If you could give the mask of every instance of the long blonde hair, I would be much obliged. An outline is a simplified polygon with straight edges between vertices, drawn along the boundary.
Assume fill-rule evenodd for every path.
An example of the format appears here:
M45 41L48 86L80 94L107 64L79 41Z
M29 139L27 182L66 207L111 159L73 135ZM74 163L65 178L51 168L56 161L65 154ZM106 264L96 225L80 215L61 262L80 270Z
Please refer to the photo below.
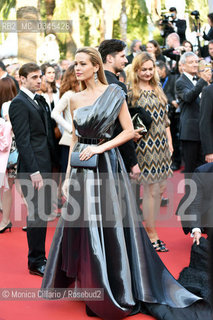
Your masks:
M76 54L79 53L85 53L89 55L90 59L91 62L93 66L99 65L99 69L97 72L98 80L102 83L106 85L108 84L108 83L106 79L103 67L102 59L100 54L97 49L90 47L85 47L77 49ZM86 89L86 85L84 81L81 81L81 84L82 90Z
M133 59L133 60L131 72L131 78L132 96L133 100L132 101L132 105L134 105L139 98L141 94L141 90L139 87L139 80L137 72L141 68L144 63L148 61L152 61L154 68L154 74L150 81L150 84L153 88L154 92L159 99L159 100L162 104L166 104L167 103L167 99L164 93L162 88L159 84L159 78L156 67L155 62L152 56L147 52L143 52L139 54Z

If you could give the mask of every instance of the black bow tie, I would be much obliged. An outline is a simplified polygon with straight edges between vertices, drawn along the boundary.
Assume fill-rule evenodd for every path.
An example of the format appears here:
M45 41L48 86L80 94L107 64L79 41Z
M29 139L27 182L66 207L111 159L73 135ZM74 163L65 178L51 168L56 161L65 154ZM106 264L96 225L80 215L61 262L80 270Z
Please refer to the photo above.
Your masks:
M37 101L38 105L45 109L48 113L49 112L49 108L47 103L44 97L38 94L35 94L34 99L35 100Z
M199 78L196 76L194 76L192 80L194 81L198 81Z
M41 102L46 103L46 101L44 97L38 94L35 94L34 99L35 100L38 102Z

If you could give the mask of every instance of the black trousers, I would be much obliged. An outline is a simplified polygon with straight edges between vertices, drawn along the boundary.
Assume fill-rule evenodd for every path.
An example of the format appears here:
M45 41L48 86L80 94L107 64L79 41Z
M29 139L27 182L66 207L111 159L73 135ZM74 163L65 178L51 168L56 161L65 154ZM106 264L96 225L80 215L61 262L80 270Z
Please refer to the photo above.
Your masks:
M44 185L39 191L32 186L32 181L22 175L22 177L19 181L21 186L22 191L28 206L27 227L28 254L28 267L39 267L44 264L46 259L45 254L45 247L46 231L48 215L50 214L52 210L51 206L52 198L56 196L51 193L53 189L51 185L50 180L45 180L49 178L47 175L44 180Z
M172 157L172 162L179 166L181 165L181 153L179 135L179 128L180 118L180 114L178 113L173 112L169 118L171 122L170 127L171 134L174 151Z
M185 171L184 169L185 174L189 174L194 172L197 167L205 163L204 158L204 156L202 152L201 143L200 141L196 141L182 140L182 147L183 157L185 165Z

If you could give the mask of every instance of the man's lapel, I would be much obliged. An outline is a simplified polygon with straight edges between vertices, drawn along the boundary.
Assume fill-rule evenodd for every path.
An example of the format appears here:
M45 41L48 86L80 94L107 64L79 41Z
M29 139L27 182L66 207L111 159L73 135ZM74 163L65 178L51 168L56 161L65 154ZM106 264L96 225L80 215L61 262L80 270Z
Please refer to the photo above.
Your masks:
M187 82L190 86L192 89L194 87L194 83L193 85L192 81L190 81L190 80L183 72L182 76L185 81L187 81Z
M42 107L40 106L26 94L22 91L19 92L25 96L23 97L27 97L26 98L38 112L41 117L42 121L42 123L44 123L46 133L48 134L48 123L46 110L45 112L43 109L41 110ZM41 114L42 111L42 115ZM43 115L43 117L41 116Z

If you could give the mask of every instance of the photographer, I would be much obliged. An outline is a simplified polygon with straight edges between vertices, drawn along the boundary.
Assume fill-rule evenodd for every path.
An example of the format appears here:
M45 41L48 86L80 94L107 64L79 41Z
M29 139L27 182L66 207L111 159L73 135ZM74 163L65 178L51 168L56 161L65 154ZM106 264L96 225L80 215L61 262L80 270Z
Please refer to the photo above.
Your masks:
M177 11L175 7L171 7L168 11L172 14L170 16L164 15L164 19L160 20L159 24L161 31L161 36L165 38L171 33L176 33L179 35L181 44L184 40L186 40L185 34L186 28L186 21L181 19L177 19ZM168 19L171 18L171 20Z
M212 40L213 40L213 13L209 13L208 16L208 22L210 26L210 29L207 35L204 30L203 34L203 39L205 40L209 40L207 41Z

